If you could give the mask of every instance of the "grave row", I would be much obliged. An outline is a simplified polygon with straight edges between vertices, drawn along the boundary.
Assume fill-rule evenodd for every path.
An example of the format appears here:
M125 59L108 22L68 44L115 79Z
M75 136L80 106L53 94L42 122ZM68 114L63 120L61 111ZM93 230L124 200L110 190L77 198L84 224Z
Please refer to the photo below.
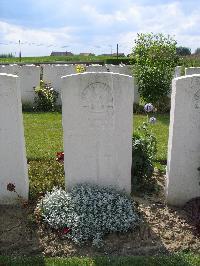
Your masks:
M33 105L35 96L34 89L36 87L40 84L40 80L41 76L45 83L51 83L52 87L59 93L57 104L61 106L61 77L64 76L77 73L77 68L76 70L77 65L57 65L47 64L39 66L31 65L26 65L20 66L16 64L12 65L0 65L0 73L4 73L11 74L19 76L19 82L21 90L21 98L23 104L28 104ZM94 65L84 66L86 72L110 72L122 74L132 76L131 66L121 65L103 65L105 66L98 65ZM134 102L137 103L139 102L139 97L137 84L135 83L131 86L134 87Z
M61 106L61 77L64 76L77 73L76 66L78 65L53 65L49 64L41 65L41 67L33 65L26 65L20 66L16 64L11 65L0 65L0 73L4 73L11 74L19 76L19 81L21 92L21 99L23 104L28 104L33 105L35 97L34 88L40 84L41 75L43 80L47 83L51 83L52 87L59 93L57 104ZM121 65L103 65L105 66L97 65L84 66L86 71L87 72L110 72L128 75L132 77L132 71L131 66ZM200 73L200 68L196 67L185 68L185 75L198 74ZM137 83L134 78L134 85L133 83L134 91L134 103L139 103L139 96ZM181 76L181 67L175 67L174 78Z
M73 74L62 78L61 87L62 103L62 119L64 134L65 170L67 189L78 183L90 182L102 185L111 185L130 193L131 185L132 141L132 110L134 98L134 93L132 88L133 78L123 74L99 72L94 73L87 72L79 74ZM198 170L200 163L200 74L174 78L172 87L168 153L166 188L166 199L169 204L181 206L191 199L200 196L200 175ZM0 161L0 204L11 204L16 203L16 195L7 191L7 183L14 183L18 194L24 198L28 199L28 179L21 102L21 92L19 84L19 79L16 75L0 74Z

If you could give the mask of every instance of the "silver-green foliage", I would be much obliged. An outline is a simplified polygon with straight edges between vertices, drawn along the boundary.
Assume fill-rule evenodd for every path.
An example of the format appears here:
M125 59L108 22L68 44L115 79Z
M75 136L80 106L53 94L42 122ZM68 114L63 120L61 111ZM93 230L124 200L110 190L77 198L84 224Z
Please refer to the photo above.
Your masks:
M67 238L72 239L75 243L80 244L88 240L92 240L94 246L100 246L102 243L102 238L106 233L113 232L126 232L137 224L138 220L138 217L134 209L132 200L124 194L113 189L105 187L94 186L86 184L81 184L76 186L68 193L59 188L54 188L52 192L48 192L40 202L38 206L41 211L44 222L47 222L52 228L59 229L66 227L72 229L66 236Z

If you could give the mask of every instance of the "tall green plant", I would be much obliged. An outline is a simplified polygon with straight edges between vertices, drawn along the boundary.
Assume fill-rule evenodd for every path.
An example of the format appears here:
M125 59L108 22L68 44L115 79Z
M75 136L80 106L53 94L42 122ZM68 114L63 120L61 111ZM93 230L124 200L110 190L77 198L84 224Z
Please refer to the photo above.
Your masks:
M154 170L154 161L156 156L157 150L157 140L155 136L154 136L149 128L149 124L156 124L156 117L149 117L150 112L154 111L154 107L150 102L144 106L144 110L147 115L147 122L145 122L135 130L132 140L132 159L133 157L132 166L132 191L135 192L144 191L142 192L152 191L156 188L152 178Z
M154 103L154 106L158 102L163 98L167 97L170 91L170 87L172 78L173 77L174 69L178 62L178 57L176 53L176 41L168 35L167 37L162 34L155 34L151 33L149 34L139 34L135 42L135 46L133 47L132 54L135 62L134 67L134 76L136 77L139 88L139 92L144 101Z

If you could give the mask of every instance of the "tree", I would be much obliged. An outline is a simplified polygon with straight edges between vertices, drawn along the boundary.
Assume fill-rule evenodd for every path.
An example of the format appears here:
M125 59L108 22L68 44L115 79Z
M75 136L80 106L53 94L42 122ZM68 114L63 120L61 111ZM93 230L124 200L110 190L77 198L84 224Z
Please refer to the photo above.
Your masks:
M174 73L174 69L178 62L178 57L176 53L176 41L168 35L167 37L162 34L155 34L152 33L148 34L138 34L135 44L132 51L132 55L135 60L134 69L134 76L136 77L139 88L139 92L144 101L153 103L155 106L162 98L162 101L167 97L170 91L170 87L172 78Z
M176 48L176 52L178 54L176 55L183 56L191 55L191 49L187 47L184 47L180 46Z
M197 55L199 55L200 53L200 48L198 48L196 49L194 54Z

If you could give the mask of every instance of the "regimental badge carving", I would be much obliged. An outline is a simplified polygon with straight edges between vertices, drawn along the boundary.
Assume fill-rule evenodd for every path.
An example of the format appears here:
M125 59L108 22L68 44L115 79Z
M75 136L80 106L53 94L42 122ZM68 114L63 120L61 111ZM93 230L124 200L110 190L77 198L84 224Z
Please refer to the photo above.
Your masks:
M89 85L82 91L81 96L81 106L87 108L88 110L89 111L93 113L103 113L108 112L108 111L113 109L113 97L111 88L106 84L101 82L94 82L96 83L92 83Z

